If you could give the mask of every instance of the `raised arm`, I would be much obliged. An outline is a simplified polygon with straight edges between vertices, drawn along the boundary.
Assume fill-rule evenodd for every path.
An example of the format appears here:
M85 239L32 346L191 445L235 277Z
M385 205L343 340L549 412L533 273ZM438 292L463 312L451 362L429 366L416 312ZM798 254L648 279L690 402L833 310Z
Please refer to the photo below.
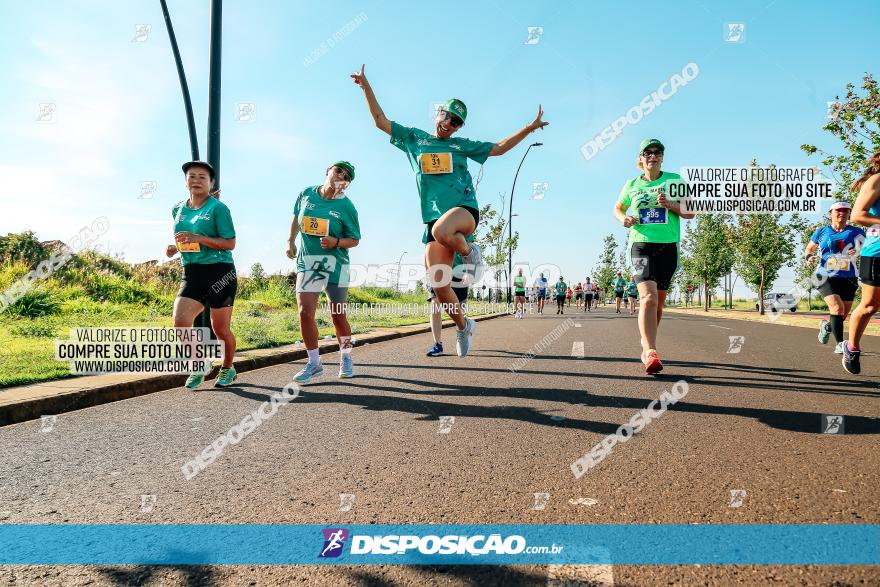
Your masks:
M361 71L351 74L353 81L363 90L371 115L377 128L383 131L387 134L391 135L391 122L385 115L377 100L369 82L364 73L364 66L362 63Z
M550 123L542 121L543 111L541 105L539 105L537 114L535 118L530 124L513 134L497 142L490 151L489 156L498 156L504 154L516 146L532 132L538 129L542 129Z

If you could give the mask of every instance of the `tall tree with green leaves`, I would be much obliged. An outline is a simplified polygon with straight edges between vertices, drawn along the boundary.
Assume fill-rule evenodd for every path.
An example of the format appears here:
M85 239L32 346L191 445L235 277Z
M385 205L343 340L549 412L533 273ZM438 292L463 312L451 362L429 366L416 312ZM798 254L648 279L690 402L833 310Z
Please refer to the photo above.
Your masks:
M616 278L616 274L618 270L617 261L617 254L618 244L613 234L609 234L604 239L602 247L602 252L600 253L598 266L593 268L593 275L597 286L609 291L613 289L613 282Z
M731 216L723 214L698 214L695 223L689 223L682 246L685 252L685 273L689 276L697 279L703 291L704 310L708 311L714 291L719 285L722 277L731 271L737 256L731 244Z
M737 272L751 288L758 293L759 314L765 314L764 297L766 291L771 288L778 276L780 269L785 265L792 265L796 260L794 253L797 234L801 228L798 218L793 222L786 223L780 214L739 214L733 230L734 248L737 254L735 266Z
M496 284L502 284L502 275L506 276L508 256L509 251L516 251L518 244L519 234L515 231L512 237L507 233L507 221L504 214L503 199L502 197L502 208L500 212L493 209L491 204L484 205L480 211L480 220L475 232L475 241L481 246L485 263L493 272Z
M809 155L817 154L822 157L821 164L830 168L831 176L836 182L835 197L853 203L858 193L851 191L851 184L863 173L867 161L872 155L880 150L880 87L871 74L865 73L861 87L863 94L851 83L846 85L847 93L843 100L838 96L829 109L828 118L822 129L829 132L841 141L844 153L838 154L829 153L811 144L802 144L800 148Z

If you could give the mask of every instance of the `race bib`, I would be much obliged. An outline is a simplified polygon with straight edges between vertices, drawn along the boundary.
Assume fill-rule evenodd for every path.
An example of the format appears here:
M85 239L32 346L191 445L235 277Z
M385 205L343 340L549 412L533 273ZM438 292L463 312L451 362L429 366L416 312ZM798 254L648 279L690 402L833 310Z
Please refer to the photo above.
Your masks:
M329 219L309 217L307 216L303 216L302 221L302 232L307 235L319 237L328 236L329 234Z
M832 255L827 258L826 265L826 269L833 271L849 271L851 261L848 255Z
M177 240L176 245L179 252L183 253L184 252L200 252L200 244L195 242L183 243Z
M667 209L662 207L658 207L654 208L639 208L639 223L649 225L663 225L667 224Z
M421 173L426 174L444 174L452 172L452 158L451 153L422 153L420 157Z

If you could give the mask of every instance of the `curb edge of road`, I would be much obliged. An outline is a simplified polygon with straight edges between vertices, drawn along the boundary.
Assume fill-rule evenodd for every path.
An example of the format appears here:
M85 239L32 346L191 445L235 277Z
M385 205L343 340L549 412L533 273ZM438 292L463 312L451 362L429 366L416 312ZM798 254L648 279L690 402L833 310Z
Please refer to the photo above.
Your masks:
M99 385L91 388L42 396L0 406L0 427L37 419L43 415L64 413L171 389L182 386L186 379L186 375L159 375L127 382ZM255 357L245 357L234 360L233 365L238 373L260 369L306 358L307 353L304 347L299 349L287 350ZM430 332L430 325L421 325L417 327L404 326L405 330L396 330L362 335L356 338L354 346L386 341ZM319 346L322 354L339 350L338 341ZM507 311L472 318L478 322L508 315ZM205 380L214 379L220 369L215 366Z

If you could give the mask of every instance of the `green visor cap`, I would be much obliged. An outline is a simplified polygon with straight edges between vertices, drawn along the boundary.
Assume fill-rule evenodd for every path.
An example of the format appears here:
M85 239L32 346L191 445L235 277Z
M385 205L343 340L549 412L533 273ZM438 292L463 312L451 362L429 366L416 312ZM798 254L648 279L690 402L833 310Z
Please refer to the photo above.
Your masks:
M643 152L646 149L651 146L655 146L655 145L659 147L661 151L666 151L664 146L659 139L652 138L650 139L646 139L641 142L640 146L639 153Z
M467 113L467 108L463 102L457 99L450 99L443 105L442 109L460 118L462 122L466 121Z
M346 161L337 161L331 166L337 166L347 170L352 181L354 180L355 176L355 170L352 164Z

